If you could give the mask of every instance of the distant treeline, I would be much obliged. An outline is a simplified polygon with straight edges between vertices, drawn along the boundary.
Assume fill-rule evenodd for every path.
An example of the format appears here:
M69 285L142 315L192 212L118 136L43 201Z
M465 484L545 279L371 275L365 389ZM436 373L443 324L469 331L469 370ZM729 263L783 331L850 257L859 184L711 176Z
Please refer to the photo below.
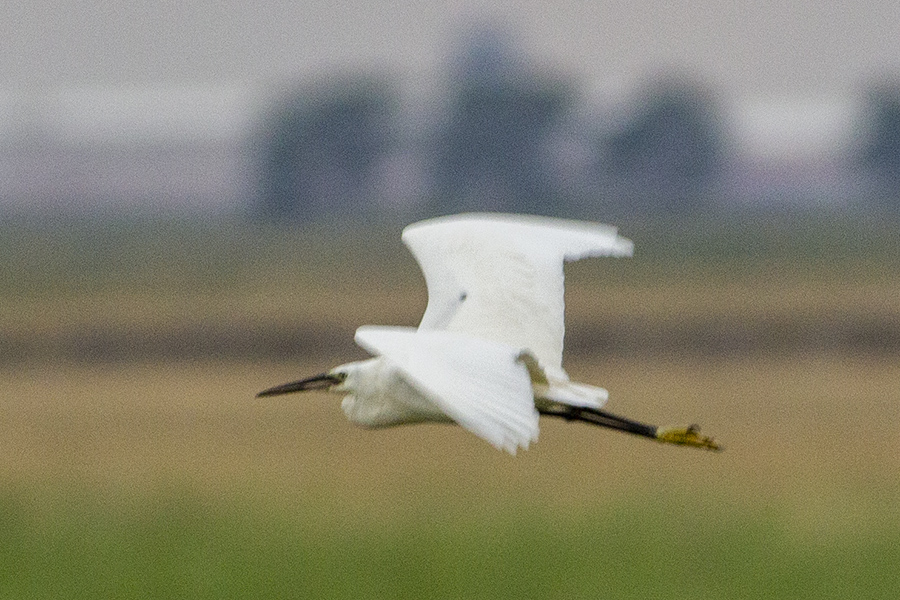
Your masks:
M382 78L359 76L286 93L275 103L253 141L257 168L254 213L265 218L306 220L380 211L407 211L415 217L470 210L492 210L607 218L649 213L694 213L742 203L799 204L792 194L811 205L837 200L840 206L900 210L900 87L879 83L868 94L858 137L848 143L841 157L826 164L804 191L789 167L760 183L758 173L734 173L733 147L714 95L696 81L672 75L649 82L627 115L592 114L583 104L577 84L564 76L531 69L502 49L477 44L453 70L446 95L414 117L402 106L396 88Z

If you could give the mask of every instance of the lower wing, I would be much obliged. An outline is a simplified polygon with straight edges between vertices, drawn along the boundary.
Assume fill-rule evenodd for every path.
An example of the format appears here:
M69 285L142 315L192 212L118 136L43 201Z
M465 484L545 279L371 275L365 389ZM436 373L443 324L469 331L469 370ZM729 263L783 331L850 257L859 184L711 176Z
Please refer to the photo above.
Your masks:
M507 345L455 332L434 330L425 331L402 327L363 326L357 330L355 340L363 348L390 361L414 387L460 425L497 447L514 454L519 447L525 448L538 437L538 417L528 370L519 358L520 350Z

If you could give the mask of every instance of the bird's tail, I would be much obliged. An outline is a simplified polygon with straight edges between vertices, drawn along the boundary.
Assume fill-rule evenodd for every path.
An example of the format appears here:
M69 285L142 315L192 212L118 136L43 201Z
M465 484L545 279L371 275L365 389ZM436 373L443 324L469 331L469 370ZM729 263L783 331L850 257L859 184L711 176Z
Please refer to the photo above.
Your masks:
M574 407L598 409L602 408L608 399L609 393L605 388L569 381L565 382L551 382L536 391L536 397L551 403Z

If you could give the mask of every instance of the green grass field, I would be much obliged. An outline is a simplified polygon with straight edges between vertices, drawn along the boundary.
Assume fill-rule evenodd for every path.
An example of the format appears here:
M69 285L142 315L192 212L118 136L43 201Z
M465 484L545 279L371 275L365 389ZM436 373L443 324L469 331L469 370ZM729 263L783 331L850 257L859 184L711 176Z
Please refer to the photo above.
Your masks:
M6 597L123 598L171 597L462 598L597 598L695 597L700 598L896 598L899 523L895 520L874 531L842 533L837 539L799 536L792 530L791 519L775 508L754 512L745 505L717 505L678 498L622 498L576 512L539 509L526 502L500 510L444 511L441 505L421 506L414 512L371 523L357 515L322 526L317 506L304 505L289 513L269 511L231 499L212 504L176 492L125 503L68 496L34 517L22 497L2 499L4 535L0 564L4 573L3 593Z
M626 261L589 261L569 266L568 316L573 347L565 363L572 377L608 387L613 411L660 424L698 422L727 448L720 454L670 447L576 424L545 422L537 445L511 458L456 427L430 425L366 432L347 423L335 398L318 395L256 400L258 390L363 354L350 343L354 327L366 323L416 323L426 299L419 273L393 230L306 232L233 224L141 223L3 228L0 334L0 598L290 597L305 598L638 598L676 596L703 598L897 598L900 582L900 365L891 331L900 320L900 255L890 223L817 221L755 227L634 228L637 256ZM346 341L284 350L263 360L217 329L243 336L284 327ZM131 349L183 330L213 340L186 355L143 354ZM115 337L110 353L82 356L79 343ZM617 344L591 337L615 333Z

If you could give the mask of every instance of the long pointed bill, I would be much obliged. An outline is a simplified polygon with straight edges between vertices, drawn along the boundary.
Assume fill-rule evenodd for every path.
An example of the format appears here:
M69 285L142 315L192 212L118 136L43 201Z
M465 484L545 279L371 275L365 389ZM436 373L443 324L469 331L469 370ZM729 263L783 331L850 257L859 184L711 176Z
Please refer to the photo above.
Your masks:
M317 390L326 390L344 381L340 376L324 373L304 379L272 387L258 393L256 397L262 397L280 395L298 392Z

